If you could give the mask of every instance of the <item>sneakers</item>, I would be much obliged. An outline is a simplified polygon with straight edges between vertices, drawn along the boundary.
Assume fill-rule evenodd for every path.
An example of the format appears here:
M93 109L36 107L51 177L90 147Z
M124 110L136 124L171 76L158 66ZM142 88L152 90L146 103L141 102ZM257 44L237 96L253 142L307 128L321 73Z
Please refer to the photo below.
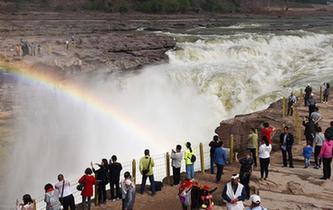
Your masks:
M319 179L323 180L327 180L327 178L326 177L322 177Z
M315 169L319 169L321 167L317 166L312 167Z
M292 166L288 166L291 168L294 168L293 164Z

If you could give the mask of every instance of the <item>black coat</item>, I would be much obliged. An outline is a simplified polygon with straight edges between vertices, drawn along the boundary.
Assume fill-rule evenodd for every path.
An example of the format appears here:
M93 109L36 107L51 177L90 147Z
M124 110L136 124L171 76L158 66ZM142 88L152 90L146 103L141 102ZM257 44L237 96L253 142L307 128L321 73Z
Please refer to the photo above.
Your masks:
M313 136L314 138L316 131L317 127L313 121L311 120L305 123L305 121L303 121L303 126L305 127L304 134L306 136Z
M294 142L294 138L292 134L290 133L287 134L286 142L286 146L287 148L291 148ZM284 135L286 134L282 133L280 135L280 144L282 147L284 140Z

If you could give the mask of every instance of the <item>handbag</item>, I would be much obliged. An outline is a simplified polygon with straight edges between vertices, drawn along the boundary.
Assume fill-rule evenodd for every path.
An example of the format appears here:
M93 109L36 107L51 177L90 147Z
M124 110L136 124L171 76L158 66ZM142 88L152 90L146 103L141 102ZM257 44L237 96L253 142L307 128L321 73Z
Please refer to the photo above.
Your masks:
M76 187L77 190L79 191L83 191L84 187L84 184L83 183L79 183ZM84 182L85 177L84 175L84 179L81 181Z
M144 175L148 174L150 170L149 171L151 161L151 157L149 160L149 162L147 168L147 169L142 170L142 175Z
M63 206L63 196L64 190L65 180L63 180L62 190L61 195L61 197L59 199L60 202Z

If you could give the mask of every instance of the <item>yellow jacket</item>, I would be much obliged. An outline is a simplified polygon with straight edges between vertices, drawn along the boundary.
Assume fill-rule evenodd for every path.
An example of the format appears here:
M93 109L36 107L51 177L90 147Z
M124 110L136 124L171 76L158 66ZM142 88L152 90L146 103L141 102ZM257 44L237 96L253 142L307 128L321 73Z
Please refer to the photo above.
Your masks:
M193 164L191 160L192 155L194 155L195 154L193 149L192 148L192 152L188 149L186 149L184 155L185 164L188 165L189 165Z

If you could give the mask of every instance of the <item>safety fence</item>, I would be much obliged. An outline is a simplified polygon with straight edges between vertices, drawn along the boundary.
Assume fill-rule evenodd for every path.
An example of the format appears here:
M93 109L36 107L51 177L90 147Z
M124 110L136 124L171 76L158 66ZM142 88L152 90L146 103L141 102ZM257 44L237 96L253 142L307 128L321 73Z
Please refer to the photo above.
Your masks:
M155 166L153 167L155 181L164 181L164 184L172 184L171 178L172 174L171 166L170 153L168 152L164 154L153 155L151 156L154 161ZM208 144L205 145L201 143L198 145L194 145L192 148L194 153L197 158L194 164L194 168L196 172L205 173L205 169L206 170L210 168L210 148ZM139 163L140 159L133 159L132 161L122 162L122 174L127 171L131 172L133 181L137 184L141 184L142 176L139 169ZM80 176L70 181L73 194L76 204L81 203L82 199L80 194L81 192L76 189ZM36 198L35 197L34 210L42 210L47 209L44 200L44 196L41 196ZM94 189L94 194L92 198L97 206L98 204L97 191L99 186L95 185ZM229 159L233 160L232 156L229 151L234 151L230 148L225 148ZM185 164L183 164L181 168L181 172L185 172ZM107 185L105 189L110 190L110 185ZM233 141L232 135L229 140L230 142Z

